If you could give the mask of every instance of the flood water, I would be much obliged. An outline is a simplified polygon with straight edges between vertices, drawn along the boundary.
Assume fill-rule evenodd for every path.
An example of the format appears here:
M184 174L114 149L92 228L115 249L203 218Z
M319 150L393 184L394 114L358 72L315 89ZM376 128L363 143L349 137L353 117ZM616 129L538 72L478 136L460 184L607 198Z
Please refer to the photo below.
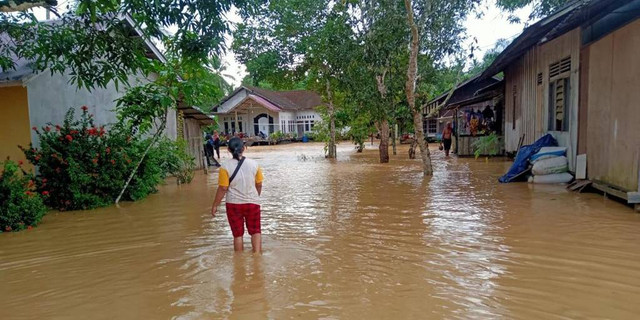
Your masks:
M594 194L569 193L561 186L535 186L524 183L501 185L496 180L511 164L503 160L445 159L440 151L434 150L434 177L422 179L419 160L408 160L405 146L389 165L378 164L375 146L358 155L347 142L340 144L338 161L324 160L320 144L301 144L250 148L247 155L258 160L264 169L263 218L264 255L255 257L249 251L235 255L223 205L215 220L209 215L218 172L199 173L190 185L177 186L171 181L156 194L136 203L84 212L50 213L39 227L26 232L0 234L0 318L5 319L461 319L637 319L640 315L640 215L623 205Z

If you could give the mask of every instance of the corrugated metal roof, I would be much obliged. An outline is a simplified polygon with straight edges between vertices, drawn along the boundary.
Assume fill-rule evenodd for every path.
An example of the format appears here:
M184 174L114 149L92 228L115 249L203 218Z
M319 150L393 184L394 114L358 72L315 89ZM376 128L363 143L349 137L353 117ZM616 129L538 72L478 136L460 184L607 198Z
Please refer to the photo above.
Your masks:
M510 64L521 56L532 47L551 40L575 28L596 18L607 14L617 8L634 0L581 0L569 3L552 14L527 28L508 46L482 74L479 79L486 79L502 71Z

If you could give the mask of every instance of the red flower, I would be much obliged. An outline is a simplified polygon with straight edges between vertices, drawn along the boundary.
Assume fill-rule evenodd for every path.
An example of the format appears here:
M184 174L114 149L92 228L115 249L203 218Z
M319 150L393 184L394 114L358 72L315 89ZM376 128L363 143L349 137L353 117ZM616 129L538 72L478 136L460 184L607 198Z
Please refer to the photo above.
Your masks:
M70 134L74 135L78 133L78 131L76 130L72 130L71 129Z
M92 159L92 161L95 165L96 164L98 163L98 160L99 159L96 158Z
M18 163L19 166L22 166L23 165L23 161L21 160L19 160Z
M70 143L73 139L74 138L70 135L66 135L65 137Z
M30 191L25 191L25 195L30 196L32 195L32 192Z
M87 111L88 109L89 108L85 105L84 105L80 108L84 111Z
M34 161L39 161L41 157L40 155L36 155L34 159L36 160Z
M126 160L129 165L131 162L131 161L132 160L128 159Z
M38 131L37 127L34 126L33 128L32 126L32 130L37 132Z
M10 226L6 226L5 229L5 231L9 232L13 230L12 229Z
M50 127L48 126L47 126L43 129L47 132L51 131L50 130Z
M49 192L47 191L43 191L42 194L44 196L48 196L49 194Z
M88 134L92 136L97 135L97 131L96 128L91 128L88 131L87 130Z
M106 153L109 154L110 154L111 150L110 147L107 147L106 149Z
M30 224L28 227L27 225L27 230L31 230L33 228Z
M61 129L62 128L58 125L54 126L56 127L56 131L60 131Z
M112 165L115 165L115 160L112 159L111 161Z

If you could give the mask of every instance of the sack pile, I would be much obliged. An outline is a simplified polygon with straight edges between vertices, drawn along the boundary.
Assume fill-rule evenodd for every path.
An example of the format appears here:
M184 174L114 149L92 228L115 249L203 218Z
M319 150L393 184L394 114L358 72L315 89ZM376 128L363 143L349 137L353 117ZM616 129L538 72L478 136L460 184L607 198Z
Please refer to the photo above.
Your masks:
M573 180L573 176L569 172L568 160L567 160L565 147L542 147L540 151L532 156L531 157L530 161L533 166L532 171L533 176L529 178L529 182L544 184L567 183Z

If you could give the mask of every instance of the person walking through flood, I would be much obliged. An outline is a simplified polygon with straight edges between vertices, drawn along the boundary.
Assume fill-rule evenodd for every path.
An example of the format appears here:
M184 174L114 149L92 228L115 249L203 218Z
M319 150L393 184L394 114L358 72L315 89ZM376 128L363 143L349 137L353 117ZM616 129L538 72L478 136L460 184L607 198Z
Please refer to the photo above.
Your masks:
M442 136L442 140L444 147L446 157L449 157L449 153L451 148L452 142L453 129L452 128L451 122L447 122L445 129L443 131Z
M228 149L233 158L224 162L220 168L218 186L211 212L212 216L215 217L219 206L226 194L226 206L227 216L234 239L234 251L239 252L243 251L243 239L245 223L251 238L253 253L261 253L261 209L259 203L262 188L263 176L261 168L256 161L242 156L245 149L243 140L235 136L228 143Z
M220 137L217 131L214 131L213 138L214 145L213 143L213 145L215 153L217 154L218 160L220 160L220 146L221 144Z

